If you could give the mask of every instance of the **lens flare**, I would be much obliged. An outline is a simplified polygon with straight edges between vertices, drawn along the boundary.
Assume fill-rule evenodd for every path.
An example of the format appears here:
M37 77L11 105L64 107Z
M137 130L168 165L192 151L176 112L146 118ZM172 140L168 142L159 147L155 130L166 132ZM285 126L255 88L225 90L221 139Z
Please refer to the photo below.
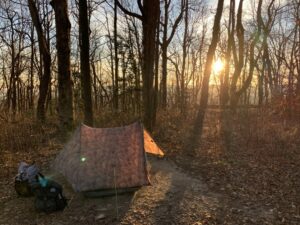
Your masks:
M224 66L224 64L221 59L218 59L214 62L213 67L213 71L214 73L218 73L223 70Z

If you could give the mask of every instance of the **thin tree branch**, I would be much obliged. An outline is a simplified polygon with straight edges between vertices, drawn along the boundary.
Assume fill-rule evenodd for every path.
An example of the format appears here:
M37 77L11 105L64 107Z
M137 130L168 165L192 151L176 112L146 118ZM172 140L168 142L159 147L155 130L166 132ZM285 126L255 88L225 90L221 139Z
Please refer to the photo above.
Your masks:
M118 7L126 14L139 19L142 20L143 18L143 16L136 13L132 12L128 10L121 4L120 4L119 0L115 0L117 4Z

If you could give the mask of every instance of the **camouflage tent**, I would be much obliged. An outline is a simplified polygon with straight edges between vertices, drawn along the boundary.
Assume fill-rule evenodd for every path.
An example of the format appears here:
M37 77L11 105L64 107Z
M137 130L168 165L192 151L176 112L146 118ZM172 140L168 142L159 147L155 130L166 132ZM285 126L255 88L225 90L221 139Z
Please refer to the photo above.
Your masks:
M149 185L149 181L146 166L146 158L145 151L154 154L163 156L163 153L155 143L149 134L144 130L140 123L134 123L128 126L112 128L94 128L83 125L77 128L73 136L56 158L54 162L54 168L65 176L72 186L77 191L83 191L102 190L116 188L128 188Z

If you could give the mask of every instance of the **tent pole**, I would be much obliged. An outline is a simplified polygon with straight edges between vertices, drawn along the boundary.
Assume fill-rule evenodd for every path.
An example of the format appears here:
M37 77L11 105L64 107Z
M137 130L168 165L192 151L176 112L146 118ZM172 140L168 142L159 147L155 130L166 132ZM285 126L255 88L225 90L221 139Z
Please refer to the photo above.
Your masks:
M119 217L118 212L118 197L116 184L116 180L115 167L114 170L114 185L115 193L116 199L115 197L116 201L116 213L117 221Z

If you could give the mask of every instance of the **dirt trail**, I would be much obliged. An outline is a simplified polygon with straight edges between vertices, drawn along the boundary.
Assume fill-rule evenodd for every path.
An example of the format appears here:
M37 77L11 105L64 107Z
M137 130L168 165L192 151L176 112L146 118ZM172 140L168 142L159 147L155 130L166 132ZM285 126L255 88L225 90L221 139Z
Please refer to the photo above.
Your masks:
M151 160L152 170L152 186L144 188L137 193L134 202L121 221L120 224L179 224L201 224L205 221L209 221L211 217L218 205L218 196L209 192L207 188L200 180L192 178L188 175L180 170L171 162L163 160Z
M194 178L170 161L160 160L151 160L152 170L152 186L144 188L138 192L134 202L121 220L119 224L126 225L132 224L159 225L177 225L223 224L230 224L234 225L241 224L275 224L273 214L267 207L258 205L252 208L240 202L239 199L233 199L221 193L217 193L210 191L207 185L199 177ZM234 222L229 220L236 217L240 218Z

